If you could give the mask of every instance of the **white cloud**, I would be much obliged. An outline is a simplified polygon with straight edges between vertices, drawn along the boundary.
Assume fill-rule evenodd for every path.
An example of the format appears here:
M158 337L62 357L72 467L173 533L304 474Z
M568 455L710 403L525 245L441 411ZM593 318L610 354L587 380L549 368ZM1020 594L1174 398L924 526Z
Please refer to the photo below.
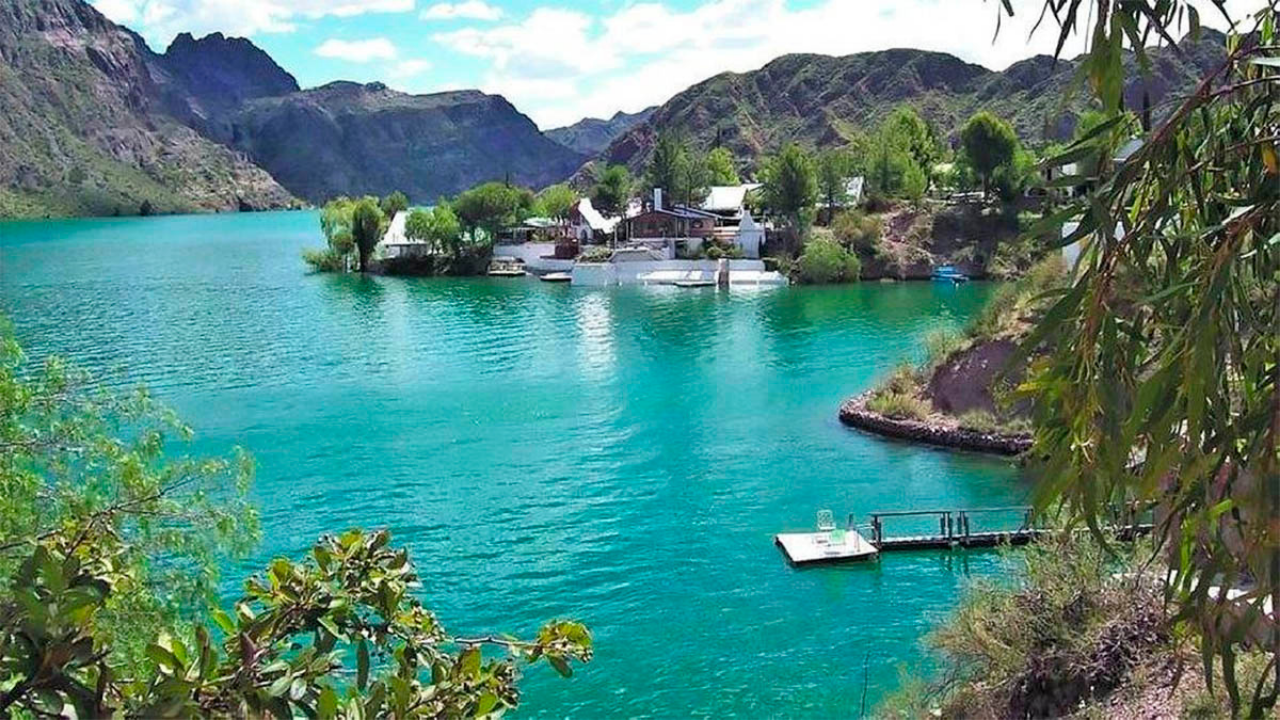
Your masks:
M468 0L458 3L437 3L422 11L420 18L426 20L442 20L467 19L485 21L496 21L503 17L504 13L502 9L488 4L480 0Z
M396 58L398 53L394 44L386 38L371 38L373 39L349 41L337 39L328 39L313 51L318 56L343 60L356 63L365 63L377 60L390 60Z
M167 45L178 32L190 32L198 36L217 30L230 35L250 36L262 33L291 32L297 29L297 21L319 19L327 16L351 17L368 13L407 13L414 9L416 0L92 0L96 8L116 22L127 24L160 47Z
M433 65L430 61L423 59L407 59L399 62L392 66L388 71L388 75L393 78L400 79L407 79L416 77L432 69Z

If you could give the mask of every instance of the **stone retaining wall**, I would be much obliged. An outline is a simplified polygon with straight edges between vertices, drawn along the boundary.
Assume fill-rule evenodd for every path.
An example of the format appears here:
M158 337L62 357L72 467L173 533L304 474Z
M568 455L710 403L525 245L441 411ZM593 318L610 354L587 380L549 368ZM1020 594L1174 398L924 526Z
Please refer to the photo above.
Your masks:
M865 407L871 393L867 393L845 401L840 408L840 419L846 425L885 436L908 441L964 450L1012 456L1020 455L1030 449L1033 441L1030 435L1017 434L989 433L961 428L955 426L910 419L894 419L869 410Z

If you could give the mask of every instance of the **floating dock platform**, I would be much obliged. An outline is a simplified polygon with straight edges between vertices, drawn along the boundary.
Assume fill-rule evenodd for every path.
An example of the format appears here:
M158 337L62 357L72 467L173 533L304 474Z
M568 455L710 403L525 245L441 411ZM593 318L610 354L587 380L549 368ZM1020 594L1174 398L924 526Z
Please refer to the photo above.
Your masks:
M775 538L775 542L782 550L790 562L796 565L803 565L871 559L878 554L879 550L855 530L836 530L811 533L778 534Z
M855 526L852 514L845 529L838 529L831 510L819 511L817 519L817 532L778 534L774 541L793 565L803 565L871 559L876 558L881 552L962 548L987 548L1005 545L1025 545L1052 531L1035 526L1033 512L1030 507L1004 507L949 511L941 510L885 512L871 513L869 525ZM898 518L924 519L927 523L936 522L938 531L934 533L903 535L890 535L885 532L885 520ZM1140 522L1136 515L1131 514L1110 528L1124 540L1151 533L1153 524ZM1017 517L1016 526L999 529L973 529L975 517L994 514ZM867 530L870 538L860 534L859 529Z

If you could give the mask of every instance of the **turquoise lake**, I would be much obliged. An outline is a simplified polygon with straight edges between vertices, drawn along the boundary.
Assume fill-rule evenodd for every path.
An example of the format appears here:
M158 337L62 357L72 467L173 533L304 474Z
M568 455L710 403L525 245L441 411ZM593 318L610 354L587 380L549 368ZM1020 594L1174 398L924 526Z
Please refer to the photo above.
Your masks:
M520 717L858 717L864 696L869 708L898 685L899 668L923 661L922 633L947 612L965 582L1000 565L994 552L890 554L873 563L801 571L788 567L771 538L780 531L810 529L819 508L860 517L876 510L983 507L1024 503L1029 488L1010 462L886 442L841 427L835 414L842 399L866 388L903 359L918 359L929 331L960 325L979 308L993 286L920 283L722 292L657 288L580 289L530 280L419 280L308 275L298 253L320 241L314 213L0 223L0 305L32 359L60 353L93 370L123 369L129 382L144 382L194 426L200 453L246 446L260 465L254 492L263 515L263 541L252 559L227 569L228 590L274 555L300 556L319 534L355 526L387 527L413 551L428 603L452 631L532 633L546 618L571 617L589 623L597 642L597 659L566 681L544 667L528 673Z

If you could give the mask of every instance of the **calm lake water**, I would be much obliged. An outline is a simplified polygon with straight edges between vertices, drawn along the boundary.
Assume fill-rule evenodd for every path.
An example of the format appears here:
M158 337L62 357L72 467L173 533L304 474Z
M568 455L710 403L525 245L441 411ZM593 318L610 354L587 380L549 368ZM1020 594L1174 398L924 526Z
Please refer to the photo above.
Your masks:
M541 667L529 674L521 717L858 716L865 692L870 707L898 684L899 666L921 662L921 633L948 609L967 577L991 571L999 562L992 552L892 554L877 563L799 571L788 567L770 539L779 531L809 529L818 508L863 516L874 510L1002 505L1023 502L1028 490L1010 463L880 441L843 428L835 418L839 403L906 358L919 358L921 338L935 328L959 325L979 307L991 287L912 284L722 292L640 288L587 290L526 280L411 280L307 275L299 250L320 240L314 213L269 214L0 224L0 304L32 357L61 353L92 369L124 369L177 408L198 431L198 451L220 453L240 444L254 452L260 467L255 493L263 514L264 542L251 560L228 570L228 586L275 555L300 556L319 534L355 526L386 526L414 552L429 603L452 630L533 632L546 618L573 617L589 623L597 639L597 659L568 681Z

